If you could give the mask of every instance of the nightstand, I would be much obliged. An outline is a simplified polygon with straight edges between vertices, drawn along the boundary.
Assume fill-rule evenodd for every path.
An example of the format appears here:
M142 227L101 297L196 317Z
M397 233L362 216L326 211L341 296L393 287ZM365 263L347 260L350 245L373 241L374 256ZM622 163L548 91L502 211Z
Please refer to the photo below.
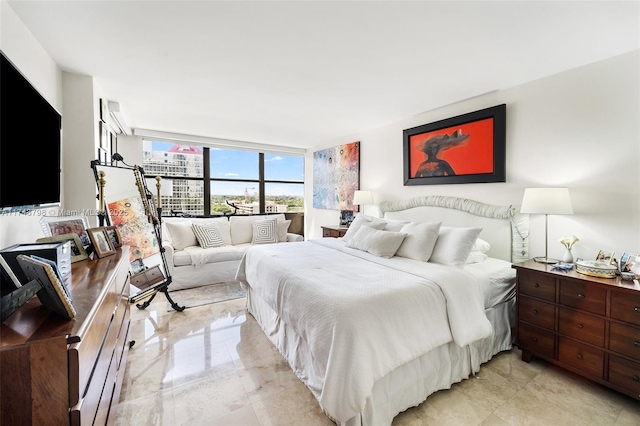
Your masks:
M640 286L631 281L623 281L619 277L610 279L592 277L580 274L574 270L567 272L553 270L552 266L530 260L513 266L517 271L516 339L515 343L522 351L522 360L528 362L535 356L632 397L640 401Z
M343 237L348 229L348 227L344 226L322 226L322 233L324 238L329 237L338 238Z

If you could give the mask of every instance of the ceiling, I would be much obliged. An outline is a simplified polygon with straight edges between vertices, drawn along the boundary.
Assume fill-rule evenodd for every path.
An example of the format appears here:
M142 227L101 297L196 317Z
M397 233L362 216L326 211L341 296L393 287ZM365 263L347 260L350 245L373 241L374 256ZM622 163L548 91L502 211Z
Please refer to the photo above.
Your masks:
M640 2L478 1L472 2L392 1L233 1L11 1L7 2L63 71L91 75L105 98L119 102L124 120L129 127L224 139L309 148L492 91L503 89L640 48Z

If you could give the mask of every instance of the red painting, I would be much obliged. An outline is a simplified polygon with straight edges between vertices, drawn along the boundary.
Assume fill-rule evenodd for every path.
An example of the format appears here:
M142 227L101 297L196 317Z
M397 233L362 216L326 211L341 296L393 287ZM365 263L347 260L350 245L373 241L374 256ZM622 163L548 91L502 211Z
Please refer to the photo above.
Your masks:
M505 104L493 107L410 129L404 130L404 171L405 185L460 183L505 182Z

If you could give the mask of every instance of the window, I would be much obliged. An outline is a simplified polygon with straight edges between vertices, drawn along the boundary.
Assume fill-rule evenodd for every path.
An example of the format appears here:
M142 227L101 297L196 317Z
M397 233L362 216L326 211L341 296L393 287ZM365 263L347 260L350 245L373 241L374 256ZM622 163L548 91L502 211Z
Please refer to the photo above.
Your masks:
M284 154L262 153L254 151L178 144L145 140L143 147L143 166L148 179L159 175L163 179L161 192L163 215L171 215L178 212L196 216L221 215L231 213L236 209L238 214L248 214L282 212L302 212L304 208L304 157Z

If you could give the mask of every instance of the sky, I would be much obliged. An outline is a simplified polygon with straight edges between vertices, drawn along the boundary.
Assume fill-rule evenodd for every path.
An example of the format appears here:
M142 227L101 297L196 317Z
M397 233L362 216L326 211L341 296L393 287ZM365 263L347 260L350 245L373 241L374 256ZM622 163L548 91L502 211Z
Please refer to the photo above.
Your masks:
M258 162L259 156L257 152L251 151L211 148L210 151L211 177L227 179L259 179ZM280 154L265 153L265 180L281 180L304 181L304 157ZM213 182L211 194L238 195L244 195L245 187L251 196L257 195L257 183L243 182ZM266 183L265 196L276 195L286 195L303 196L305 186L294 184ZM175 144L160 142L151 142L151 149L155 151L166 151ZM145 143L145 149L149 149L149 145Z

